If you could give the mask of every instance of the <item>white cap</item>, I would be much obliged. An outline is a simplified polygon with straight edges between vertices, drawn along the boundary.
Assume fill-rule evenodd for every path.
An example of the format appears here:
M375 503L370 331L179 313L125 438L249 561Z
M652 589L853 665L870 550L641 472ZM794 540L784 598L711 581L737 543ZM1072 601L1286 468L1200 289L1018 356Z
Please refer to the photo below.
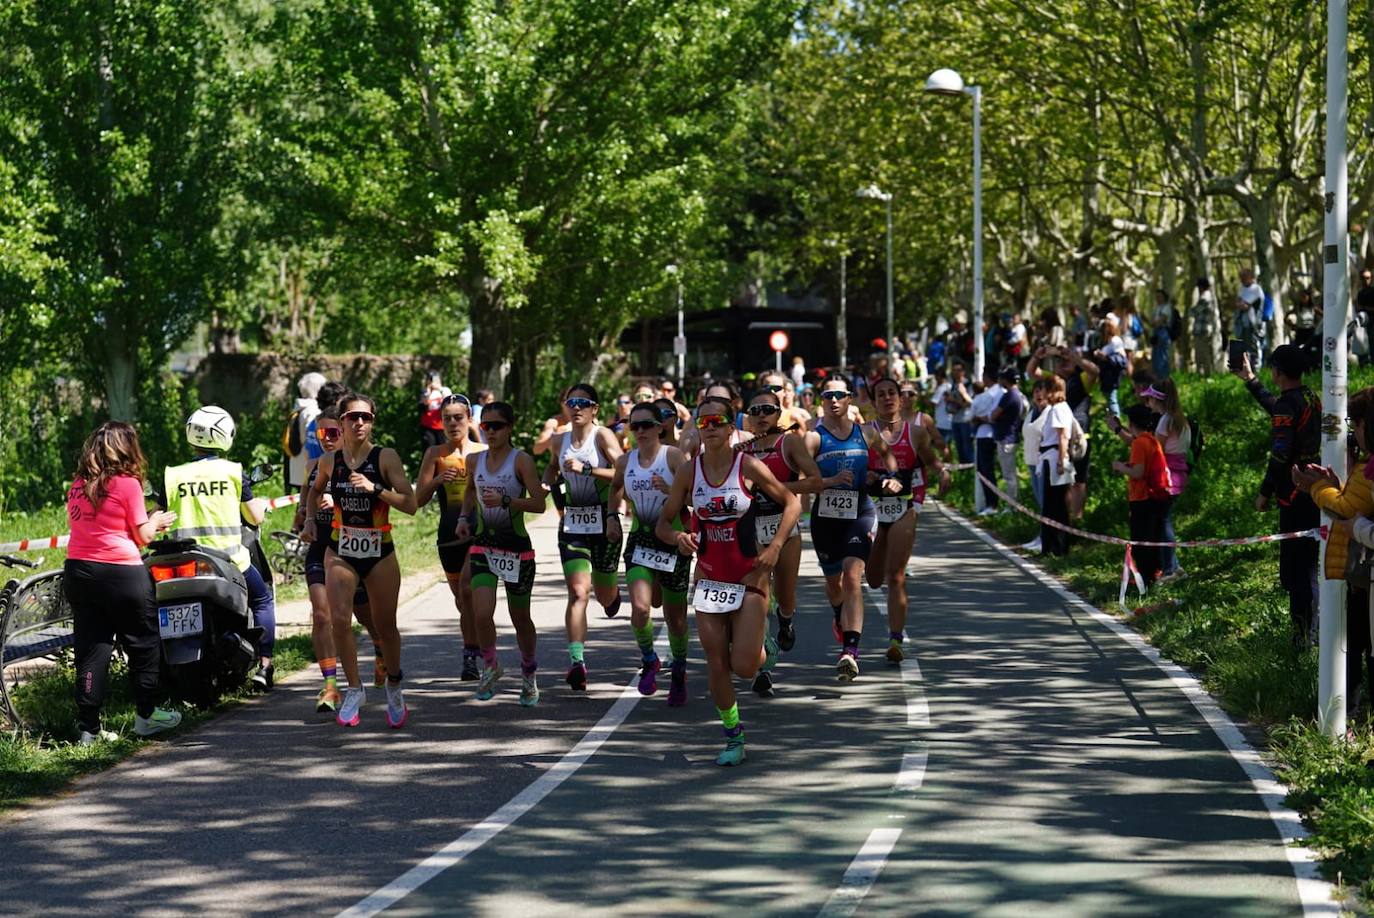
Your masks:
M319 372L310 372L303 375L298 381L298 390L301 397L311 399L316 398L320 389L327 381L325 377Z

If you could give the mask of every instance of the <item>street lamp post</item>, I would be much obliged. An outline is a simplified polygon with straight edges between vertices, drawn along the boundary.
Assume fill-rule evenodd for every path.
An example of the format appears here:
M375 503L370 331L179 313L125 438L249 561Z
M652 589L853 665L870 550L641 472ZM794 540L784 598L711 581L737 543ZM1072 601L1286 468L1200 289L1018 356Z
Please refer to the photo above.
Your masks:
M974 380L981 379L985 362L983 324L984 299L983 290L981 143L981 87L967 86L959 74L951 69L940 69L931 74L925 85L925 91L940 95L951 96L968 95L972 98L973 130L973 292Z
M886 338L890 354L894 349L894 299L893 276L893 227L892 194L881 190L876 184L870 184L856 192L857 197L882 201L885 205L886 227Z
M677 370L677 386L680 392L685 389L685 372L686 340L684 326L683 299L683 288L678 266L674 263L670 263L665 267L665 271L676 279L677 335L674 341L674 351L676 356Z
M846 271L847 251L838 240L830 239L826 244L832 248L838 248L840 261L839 294L839 310L837 332L837 343L840 368L847 367L847 326L846 303Z

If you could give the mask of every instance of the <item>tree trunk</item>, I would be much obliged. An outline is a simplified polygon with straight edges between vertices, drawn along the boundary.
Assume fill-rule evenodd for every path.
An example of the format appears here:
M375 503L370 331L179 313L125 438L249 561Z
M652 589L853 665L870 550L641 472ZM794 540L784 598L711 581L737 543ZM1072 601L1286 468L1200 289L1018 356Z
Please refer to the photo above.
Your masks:
M137 407L136 394L138 358L136 340L132 339L123 327L112 327L106 330L103 352L105 357L104 376L108 412L111 419L134 422Z
M468 289L469 313L472 329L472 342L468 378L470 391L486 388L498 393L503 393L511 365L509 355L511 349L510 332L510 317L505 305L499 282L483 274L470 284Z
M1224 332L1219 307L1219 292L1216 287L1206 226L1206 209L1210 205L1199 189L1195 188L1193 193L1187 196L1185 210L1188 221L1188 230L1192 245L1192 260L1195 276L1194 281L1199 278L1208 278L1214 285L1211 309L1213 315L1212 327L1217 329L1210 343L1215 367L1219 365ZM1192 323L1191 308L1196 298L1196 287L1189 291L1188 312L1185 316L1185 339L1189 341L1188 361L1194 370L1198 369L1193 358L1197 344L1191 341L1191 329Z
M1273 301L1273 320L1267 324L1267 337L1271 349L1286 343L1286 329L1279 280L1275 273L1276 263L1276 254L1272 230L1272 214L1274 203L1272 197L1266 196L1254 200L1247 212L1250 218L1255 251L1257 281Z

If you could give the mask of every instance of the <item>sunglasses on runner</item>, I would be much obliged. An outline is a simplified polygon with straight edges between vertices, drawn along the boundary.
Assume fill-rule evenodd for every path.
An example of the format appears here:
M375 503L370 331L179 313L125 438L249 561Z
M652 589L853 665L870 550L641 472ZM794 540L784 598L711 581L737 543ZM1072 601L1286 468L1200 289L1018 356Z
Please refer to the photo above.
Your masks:
M782 392L785 388L785 386L776 384L768 384L760 387L760 391L764 391L775 394Z
M485 421L480 423L480 427L485 433L498 432L506 429L510 425L503 421Z
M451 404L460 404L471 407L471 402L465 395L459 394L451 394L443 399L440 404L441 409Z
M341 436L342 431L342 427L323 427L317 426L317 434L320 439L332 439Z
M369 424L373 422L375 418L374 413L363 411L351 411L343 414L343 420L350 422Z
M749 415L757 417L764 417L779 413L781 409L777 406L769 404L760 404L751 406L746 409Z
M580 397L573 397L565 401L565 406L571 410L578 410L596 407L598 403L588 398Z
M631 421L629 426L632 431L640 432L661 427L661 421L643 420Z
M730 418L724 415L718 414L711 414L699 417L696 421L696 426L698 430L711 429L717 429L730 426L731 422Z
M634 395L634 402L637 404L641 404L654 401L655 396L651 392L639 392Z
M825 400L841 400L851 397L851 392L844 390L827 390L820 393L820 397Z

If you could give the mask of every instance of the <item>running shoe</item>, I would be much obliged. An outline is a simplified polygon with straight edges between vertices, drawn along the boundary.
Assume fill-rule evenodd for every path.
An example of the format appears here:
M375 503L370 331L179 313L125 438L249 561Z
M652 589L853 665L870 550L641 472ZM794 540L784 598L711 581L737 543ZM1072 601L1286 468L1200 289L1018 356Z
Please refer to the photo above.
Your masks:
M742 764L745 760L745 743L742 735L728 739L725 749L718 756L716 762L717 766L736 766Z
M261 664L252 677L251 682L251 687L254 692L261 693L271 692L274 684L274 667L270 665L263 666Z
M617 616L621 607L621 597L618 593L614 600L608 605L604 607L604 613L607 618L613 618Z
M479 679L481 674L478 664L478 657L475 655L464 654L462 668L460 677L461 681L475 681Z
M780 647L779 643L773 636L765 634L763 645L765 658L760 670L770 673L775 667L779 657L780 651Z
M574 692L581 692L586 690L588 682L587 668L585 662L578 661L572 664L569 669L565 678L567 683Z
M360 710L366 699L365 690L362 686L348 688L344 693L343 701L336 716L336 721L340 726L349 727L357 727L360 722Z
M668 706L683 706L687 703L686 665L684 661L674 661L671 666L670 688L667 702Z
M852 682L859 674L859 668L854 654L847 651L841 654L836 667L838 680L842 682Z
M843 645L843 634L841 626L840 615L836 613L832 625L832 633L837 643Z
M317 695L316 713L336 712L343 699L343 695L334 685L326 684Z
M497 684L504 674L504 670L498 659L494 666L484 667L476 692L476 699L484 701L489 700L495 695Z
M521 692L519 700L520 705L526 707L533 707L538 703L540 696L540 691L537 682L537 677L535 673L531 673L523 676Z
M791 651L795 645L796 637L794 616L786 617L779 615L776 639L781 651Z
M387 723L390 728L397 729L403 726L408 718L408 708L405 702L401 683L388 680L385 691L387 706Z
M387 670L383 656L374 656L374 687L380 687L384 686L386 682Z
M657 690L657 676L662 667L661 661L656 655L653 659L643 664L638 681L638 690L641 695L648 696L655 694Z
M81 731L78 741L78 745L82 747L89 747L101 743L113 742L119 740L119 734L114 732L101 730L95 733L91 733L86 731Z
M898 664L904 660L904 655L901 641L894 640L890 640L889 647L886 652L886 658L889 663Z
M772 697L774 694L774 685L771 673L765 670L761 669L757 674L752 683L752 690L761 697Z
M1027 552L1037 553L1042 550L1042 545L1041 538L1037 535L1035 538L1028 542L1021 545L1020 547Z
M135 733L141 737L147 737L164 731L173 729L179 725L183 717L179 712L158 708L147 718L135 715Z

